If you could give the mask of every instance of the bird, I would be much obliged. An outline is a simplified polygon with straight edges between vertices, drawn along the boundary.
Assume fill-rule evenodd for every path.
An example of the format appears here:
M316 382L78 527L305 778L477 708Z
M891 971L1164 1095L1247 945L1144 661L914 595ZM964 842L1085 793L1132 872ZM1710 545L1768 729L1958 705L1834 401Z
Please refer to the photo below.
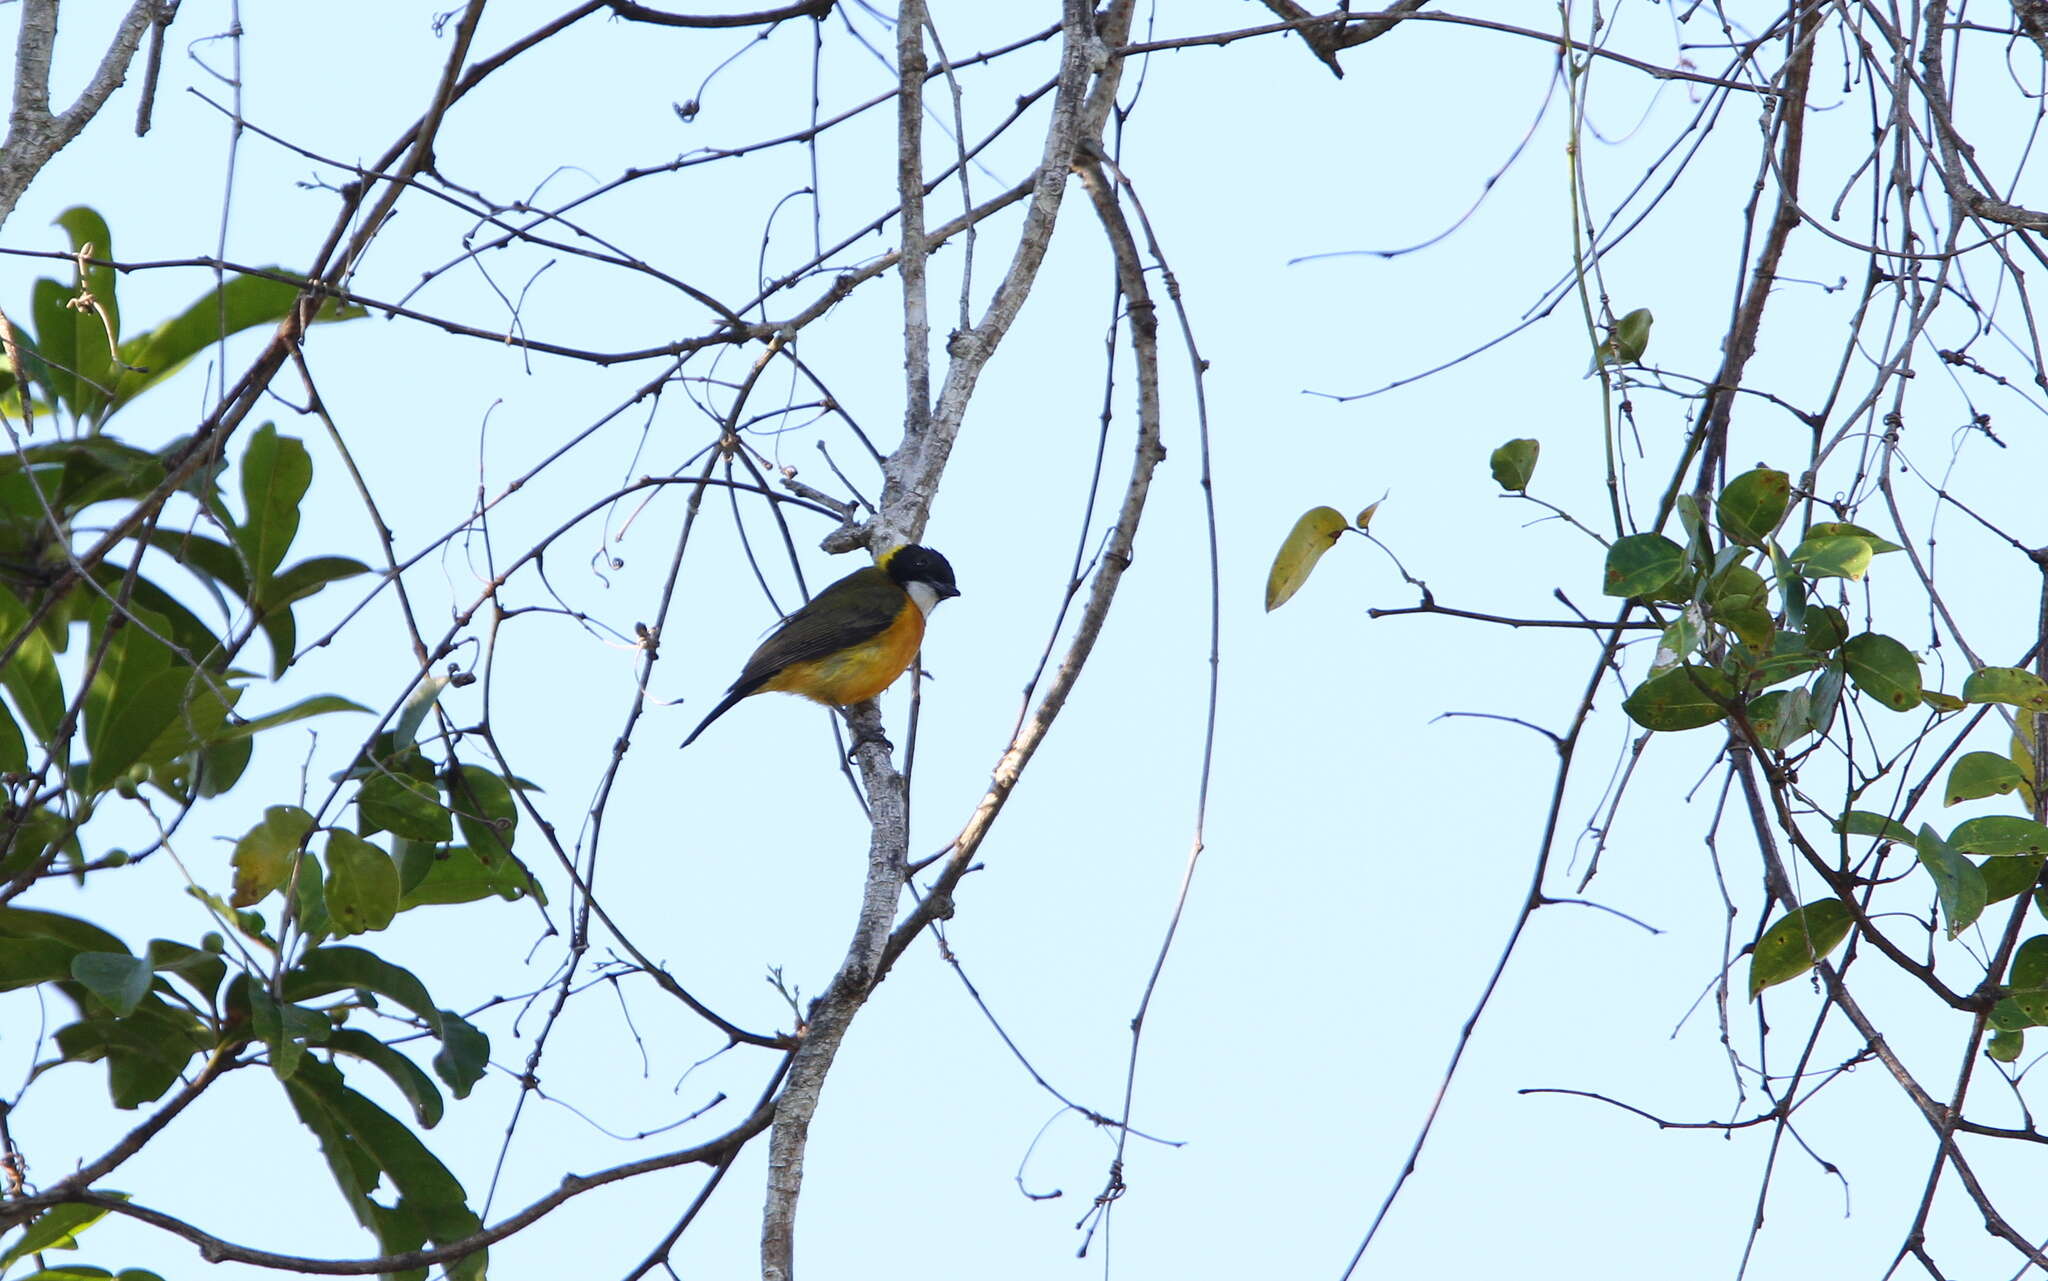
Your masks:
M960 595L951 564L939 552L913 543L887 549L875 562L832 583L810 601L786 617L758 647L722 699L681 744L687 749L711 724L746 697L772 691L795 693L822 704L844 707L876 697L900 677L919 651L929 613L944 599Z

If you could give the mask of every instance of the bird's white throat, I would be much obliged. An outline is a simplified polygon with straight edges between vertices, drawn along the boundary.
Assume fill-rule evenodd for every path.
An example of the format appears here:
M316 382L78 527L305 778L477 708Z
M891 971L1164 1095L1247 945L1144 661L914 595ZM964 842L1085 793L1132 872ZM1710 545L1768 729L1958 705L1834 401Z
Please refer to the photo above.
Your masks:
M922 581L914 581L906 585L907 592L925 617L927 618L942 598L932 586Z

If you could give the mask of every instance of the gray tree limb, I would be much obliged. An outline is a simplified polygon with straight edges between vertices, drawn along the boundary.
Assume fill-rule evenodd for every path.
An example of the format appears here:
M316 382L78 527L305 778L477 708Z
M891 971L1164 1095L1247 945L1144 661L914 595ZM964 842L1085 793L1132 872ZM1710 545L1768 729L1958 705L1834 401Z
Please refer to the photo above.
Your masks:
M25 190L50 160L81 132L123 82L143 36L158 19L157 0L134 0L116 29L92 77L70 106L53 115L50 108L50 72L58 25L58 0L22 0L20 25L16 45L16 65L7 134L0 142L0 226L5 224Z

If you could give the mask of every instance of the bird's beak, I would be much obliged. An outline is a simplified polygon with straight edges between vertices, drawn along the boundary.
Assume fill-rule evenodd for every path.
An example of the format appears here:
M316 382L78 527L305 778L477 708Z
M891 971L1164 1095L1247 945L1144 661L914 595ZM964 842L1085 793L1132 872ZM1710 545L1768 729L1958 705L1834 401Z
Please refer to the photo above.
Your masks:
M940 600L961 595L959 587L949 584L933 584Z

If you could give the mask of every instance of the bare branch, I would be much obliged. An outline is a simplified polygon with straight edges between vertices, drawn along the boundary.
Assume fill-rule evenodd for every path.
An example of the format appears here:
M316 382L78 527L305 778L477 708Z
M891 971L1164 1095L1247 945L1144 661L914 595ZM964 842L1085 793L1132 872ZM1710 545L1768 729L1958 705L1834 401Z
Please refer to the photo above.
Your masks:
M158 13L159 0L134 0L110 39L95 72L70 106L53 116L49 106L51 58L58 27L58 0L22 0L8 133L0 143L0 226L4 224L26 189L46 164L82 131L125 80L130 62Z
M800 17L823 20L830 12L837 0L800 0L777 9L731 15L686 15L659 10L627 0L603 0L604 5L620 18L656 25L687 28L714 29L769 25Z

